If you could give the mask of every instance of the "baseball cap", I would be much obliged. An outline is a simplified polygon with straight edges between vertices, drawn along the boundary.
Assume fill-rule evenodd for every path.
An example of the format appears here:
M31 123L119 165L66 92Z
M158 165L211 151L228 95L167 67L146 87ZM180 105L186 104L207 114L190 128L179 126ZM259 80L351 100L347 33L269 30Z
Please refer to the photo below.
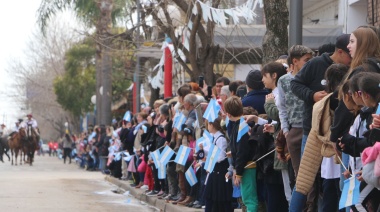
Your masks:
M347 47L349 43L350 38L350 34L343 34L339 36L338 36L336 40L335 47L339 49L341 49L347 53L349 54L349 51Z

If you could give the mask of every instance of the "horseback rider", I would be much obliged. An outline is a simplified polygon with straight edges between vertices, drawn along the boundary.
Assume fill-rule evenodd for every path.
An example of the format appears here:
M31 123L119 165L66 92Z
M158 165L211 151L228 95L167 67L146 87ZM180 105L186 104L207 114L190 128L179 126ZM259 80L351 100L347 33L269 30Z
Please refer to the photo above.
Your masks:
M19 132L20 127L21 128L20 124L22 123L23 119L19 119L17 120L19 121L15 122L15 126L13 127L12 131L9 135L8 139L13 138L14 135Z
M21 127L25 129L27 129L28 126L32 126L32 129L36 134L39 141L40 134L39 136L39 131L37 121L34 119L33 118L32 114L28 114L27 116L27 120L26 120L20 124L20 128Z
M19 131L20 127L20 125L23 121L23 119L19 119L17 120L19 121L15 122L15 126L14 126L11 134Z

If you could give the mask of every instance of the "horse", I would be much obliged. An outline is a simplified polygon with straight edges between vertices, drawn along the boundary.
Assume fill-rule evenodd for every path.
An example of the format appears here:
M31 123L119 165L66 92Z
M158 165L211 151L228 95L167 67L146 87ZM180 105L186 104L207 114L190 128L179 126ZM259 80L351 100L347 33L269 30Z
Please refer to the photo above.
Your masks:
M27 139L26 138L26 133L24 129L22 127L19 131L19 132L14 133L8 141L11 152L11 156L12 160L11 161L11 165L14 165L14 161L13 161L15 158L15 164L17 167L17 158L20 151L23 150L23 140ZM20 165L22 165L22 156L20 156ZM13 156L14 154L14 158Z
M4 136L0 137L0 161L4 162L3 159L3 155L5 152L5 154L8 158L10 162L10 157L8 153L9 149L10 149L9 146L7 138L7 136Z
M29 165L32 166L32 164L34 160L34 156L35 152L38 148L38 145L39 137L36 131L29 123L26 129L26 140L24 140L24 150L28 158Z

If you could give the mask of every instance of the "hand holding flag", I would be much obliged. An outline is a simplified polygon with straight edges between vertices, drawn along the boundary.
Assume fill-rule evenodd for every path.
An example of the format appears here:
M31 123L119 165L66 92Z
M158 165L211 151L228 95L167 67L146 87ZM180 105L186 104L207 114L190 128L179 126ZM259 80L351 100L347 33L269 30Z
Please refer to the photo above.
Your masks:
M128 121L126 122L131 122L131 115L130 111L126 111L126 113L124 115L123 120Z
M239 142L242 136L243 136L247 133L249 132L249 127L245 120L244 121L244 117L241 117L240 120L238 133L236 142Z

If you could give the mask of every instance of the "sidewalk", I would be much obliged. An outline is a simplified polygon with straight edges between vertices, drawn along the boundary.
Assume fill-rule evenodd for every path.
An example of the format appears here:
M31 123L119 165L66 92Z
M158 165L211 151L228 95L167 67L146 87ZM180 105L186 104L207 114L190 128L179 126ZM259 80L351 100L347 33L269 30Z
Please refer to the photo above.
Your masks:
M156 198L158 197L156 196L147 196L144 191L144 190L140 189L136 189L130 186L129 181L123 181L108 175L105 178L105 180L127 191L137 199L141 201L147 202L148 204L153 206L159 209L163 212L201 212L205 210L203 209L199 209L191 208L184 206L180 206L169 203L168 203L164 200ZM239 210L234 210L237 211Z

